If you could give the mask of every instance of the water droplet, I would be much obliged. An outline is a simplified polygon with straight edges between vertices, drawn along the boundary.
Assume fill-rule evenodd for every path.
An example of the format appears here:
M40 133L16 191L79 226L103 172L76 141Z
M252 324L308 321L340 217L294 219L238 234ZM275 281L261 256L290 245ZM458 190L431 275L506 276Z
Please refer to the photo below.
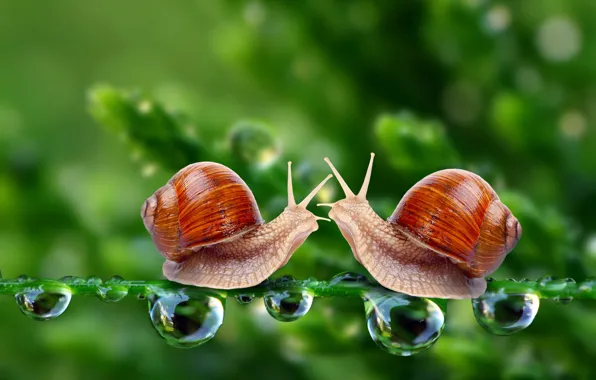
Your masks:
M273 164L278 158L281 152L280 145L268 125L262 123L249 121L242 121L233 126L229 136L230 146L233 154L248 164L251 164L261 169L266 168Z
M313 295L310 291L304 290L286 290L282 291L271 292L264 296L264 304L269 314L278 321L287 322L294 321L306 315L312 306L313 299Z
M545 286L554 279L552 276L544 276L540 278L537 281L541 288Z
M64 276L58 281L71 285L75 285L86 284L86 280L85 279L81 277L71 276Z
M255 295L245 294L239 294L235 296L235 297L238 303L244 305L252 303L255 297L253 296Z
M592 280L586 280L581 283L580 284L578 287L579 292L584 293L588 293L592 291L594 285L594 281Z
M150 295L149 300L149 312L152 323L157 331L170 345L181 348L190 348L199 346L212 339L223 323L224 313L224 306L220 299L208 295L190 297L183 292L160 295Z
M17 282L21 283L28 282L33 280L34 279L26 275L19 275L16 279Z
M544 293L549 294L549 293L555 295L552 297L553 301L554 301L560 304L568 304L573 300L573 296L571 294L575 287L576 283L574 279L570 278L564 278L544 277L538 280L539 286L539 290Z
M546 286L554 290L564 290L568 284L567 279L556 278L552 278L547 284Z
M105 302L117 302L121 300L128 295L128 287L121 283L125 280L119 276L114 276L111 278L102 285L98 286L97 291L97 295L99 299Z
M57 284L49 286L44 285L37 288L32 288L26 289L22 292L16 294L15 299L21 311L26 315L36 320L42 321L51 319L62 315L69 305L72 294L69 288Z
M370 285L371 281L365 276L361 274L352 272L345 272L335 275L329 282L329 286L334 286L340 284L347 286L352 286L357 287L363 285Z
M87 284L93 286L100 286L103 282L101 278L97 276L91 276L87 278Z
M558 281L565 285L561 288L560 293L551 299L555 302L562 305L566 305L573 301L573 296L571 296L570 291L568 288L569 285L575 285L576 283L574 279L570 278L566 278Z
M426 349L433 345L439 337L444 326L444 315L439 306L429 299L419 298L401 294L379 291L370 291L365 294L364 301L368 330L375 343L391 354L401 356L410 356Z
M97 289L97 295L99 299L105 302L117 302L121 300L128 295L128 288L124 286L113 285L111 286L102 286Z
M570 303L573 301L573 297L571 296L556 296L551 299L555 302L562 305L566 305Z
M281 283L295 281L295 278L291 275L285 275L281 277L276 281Z
M534 319L538 311L540 302L538 296L532 293L518 294L492 293L487 293L482 296L472 300L473 311L477 321L484 329L493 334L498 335L510 335L520 331L528 327Z

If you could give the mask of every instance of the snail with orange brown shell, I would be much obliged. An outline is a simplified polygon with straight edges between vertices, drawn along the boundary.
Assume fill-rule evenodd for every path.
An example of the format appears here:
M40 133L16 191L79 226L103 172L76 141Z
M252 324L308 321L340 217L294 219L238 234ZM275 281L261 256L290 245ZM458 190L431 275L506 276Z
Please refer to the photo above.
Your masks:
M223 165L212 162L199 162L185 167L175 174L165 186L157 190L144 204L141 212L144 223L160 253L167 259L163 266L163 274L170 280L184 284L222 289L243 288L257 285L266 279L275 271L287 263L292 254L310 234L318 229L317 220L324 219L316 216L305 208L332 175L326 177L301 203L296 204L292 190L291 163L288 163L288 205L280 215L269 223L263 221L253 194L246 184L235 172Z
M361 191L356 195L352 192L330 161L325 158L345 193L346 198L331 204L320 204L331 207L329 217L335 221L349 244L356 258L381 285L395 291L415 296L449 298L474 298L484 294L487 285L484 277L495 271L520 238L522 231L519 223L488 183L477 175L468 171L456 169L442 170L431 174L416 183L403 197L392 214L386 221L380 218L369 205L366 196L372 170L374 154L372 154Z

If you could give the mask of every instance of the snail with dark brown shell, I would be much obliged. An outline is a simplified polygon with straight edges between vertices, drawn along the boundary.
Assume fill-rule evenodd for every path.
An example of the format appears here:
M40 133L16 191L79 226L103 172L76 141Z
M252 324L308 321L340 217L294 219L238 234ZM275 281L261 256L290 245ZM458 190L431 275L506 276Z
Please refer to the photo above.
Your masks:
M287 263L292 254L310 234L318 229L317 220L324 219L316 216L305 208L332 175L327 176L300 204L296 204L293 193L291 174L291 163L288 163L288 205L278 217L266 224L261 217L255 198L246 184L235 172L223 165L212 162L199 162L185 167L172 177L167 184L145 201L141 213L144 223L160 253L167 259L163 266L163 273L169 280L184 284L222 289L242 288L257 285L266 279L275 271Z
M484 277L494 272L517 243L522 234L521 225L487 182L477 175L468 171L456 169L442 170L431 174L416 183L403 197L387 221L381 219L370 207L366 197L372 169L374 154L372 154L361 191L355 196L329 160L325 159L331 168L347 197L333 204L319 204L332 207L328 216L335 221L349 244L356 258L381 285L395 291L415 296L449 298L475 298L484 293L487 285Z

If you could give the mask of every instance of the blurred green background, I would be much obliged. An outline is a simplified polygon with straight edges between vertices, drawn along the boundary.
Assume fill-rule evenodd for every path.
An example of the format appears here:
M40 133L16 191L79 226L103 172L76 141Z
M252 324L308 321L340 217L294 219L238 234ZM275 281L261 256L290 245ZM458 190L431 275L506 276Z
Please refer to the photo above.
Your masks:
M97 2L60 1L46 2L0 0L0 268L7 279L23 274L53 278L68 275L160 279L162 259L153 246L139 216L141 203L179 169L190 161L215 160L234 168L251 187L267 221L276 216L285 205L285 161L294 160L297 198L302 198L328 171L322 157L329 156L352 187L359 188L371 150L377 153L369 198L380 216L388 217L406 190L422 177L444 167L462 167L477 172L490 182L524 226L524 237L494 277L535 278L548 274L579 279L596 274L596 2L580 0L490 1L486 0L384 1L192 1L174 4L155 1ZM393 357L375 346L366 329L362 303L356 299L316 299L309 315L296 322L283 324L266 315L260 299L245 307L228 300L224 325L212 342L190 351L168 347L151 326L146 303L130 297L117 304L104 304L93 298L74 297L68 312L53 322L39 323L22 316L11 297L1 297L0 379L252 378L257 379L492 379L587 379L596 377L596 303L577 301L565 306L544 301L532 327L510 337L491 336L475 322L469 301L450 301L446 327L436 346L411 358ZM344 270L362 271L334 224L320 223L320 228L277 274L324 279ZM331 200L339 198L337 183L332 180L319 199ZM310 207L323 217L327 210Z

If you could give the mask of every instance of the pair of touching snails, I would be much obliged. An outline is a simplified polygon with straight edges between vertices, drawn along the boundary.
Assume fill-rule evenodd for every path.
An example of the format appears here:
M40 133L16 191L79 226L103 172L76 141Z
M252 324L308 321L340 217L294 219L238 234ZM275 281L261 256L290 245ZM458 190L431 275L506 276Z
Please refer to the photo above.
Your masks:
M381 219L370 206L366 198L375 154L371 154L370 162L359 194L353 193L329 159L325 159L345 193L345 198L334 203L318 205L331 207L329 217L335 221L351 248L355 257L381 285L395 291L419 297L474 298L484 293L486 288L485 277L496 270L521 236L521 226L488 183L474 173L457 169L442 170L429 175L414 185L403 197L388 220ZM287 263L293 253L318 226L317 221L325 218L317 217L305 208L332 175L328 176L298 205L293 196L291 166L288 162L288 205L280 215L267 224L263 221L253 194L243 180L232 170L218 163L200 162L183 168L145 202L142 209L143 221L160 253L167 259L163 266L163 273L169 280L184 284L222 289L243 288L257 285Z

